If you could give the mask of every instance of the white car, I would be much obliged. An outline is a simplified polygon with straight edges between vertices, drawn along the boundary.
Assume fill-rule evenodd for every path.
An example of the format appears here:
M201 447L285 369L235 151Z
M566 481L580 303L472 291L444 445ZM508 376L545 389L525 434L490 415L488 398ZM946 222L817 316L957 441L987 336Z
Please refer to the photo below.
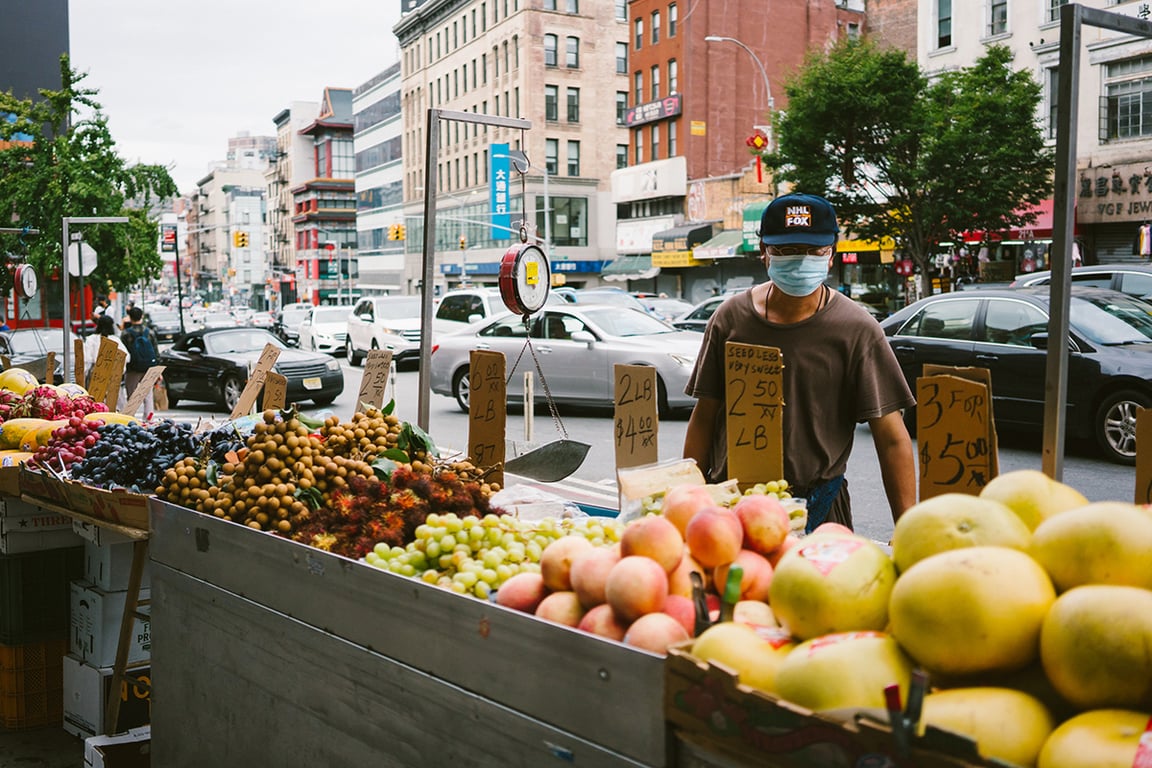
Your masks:
M434 331L438 334L459 332L470 324L507 311L507 307L503 304L499 289L494 287L462 288L450 291L436 301L433 324ZM558 293L549 292L547 303L552 304L564 304L565 300Z
M421 330L421 298L417 296L379 296L361 299L355 306L347 322L347 336L344 346L346 358L352 366L360 365L366 354L373 349L387 349L392 351L394 361L398 362L418 358Z
M335 354L343 353L346 341L348 321L352 312L352 306L320 306L312 309L299 327L299 348Z

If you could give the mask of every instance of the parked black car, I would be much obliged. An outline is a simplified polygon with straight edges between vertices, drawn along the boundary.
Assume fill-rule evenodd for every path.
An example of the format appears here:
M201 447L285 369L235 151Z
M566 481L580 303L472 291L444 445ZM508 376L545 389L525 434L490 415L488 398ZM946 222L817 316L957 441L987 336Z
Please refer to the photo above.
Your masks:
M1048 337L1049 287L967 291L927 297L895 313L881 323L912 390L926 363L987 368L991 374L994 417L998 426L1034 431L1043 431ZM1138 409L1152 405L1152 303L1113 290L1074 285L1070 296L1066 420L1068 436L1095 439L1106 458L1117 463L1135 463L1135 422Z
M299 303L287 305L277 312L272 330L285 344L294 345L299 344L299 326L308 316L312 308L311 304Z
M290 348L266 330L248 328L201 330L188 333L160 355L160 363L166 366L164 377L168 392L169 405L174 408L180 400L213 401L221 403L228 412L234 407L247 381L249 368L258 360L267 343L282 349L274 370L287 378L287 399L288 403L310 400L320 406L331 404L343 391L344 381L339 362L326 354Z

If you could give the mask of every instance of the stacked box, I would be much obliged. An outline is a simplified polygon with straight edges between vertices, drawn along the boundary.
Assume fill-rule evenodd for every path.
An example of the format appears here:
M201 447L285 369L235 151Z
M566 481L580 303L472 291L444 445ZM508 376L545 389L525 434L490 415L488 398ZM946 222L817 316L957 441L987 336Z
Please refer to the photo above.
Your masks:
M18 645L0 645L0 724L6 729L13 730L61 724L63 716L63 679L61 663L66 651L67 640L58 639Z
M92 667L70 653L62 661L63 691L62 702L64 730L81 738L103 734L105 727L105 715L108 698L112 693L112 667ZM141 686L127 680L122 683L118 692L121 699L117 733L150 723L150 667L141 666L128 669L127 673L145 684Z
M18 554L81 545L81 540L72 530L72 521L70 517L18 499L0 495L0 554Z
M77 546L16 554L0 554L0 643L12 645L67 637L69 624L69 583L83 572L83 546Z
M80 579L72 582L71 589L70 634L69 651L81 660L95 667L112 666L115 662L121 626L127 595L127 591L107 591L98 588L86 580ZM128 664L145 662L150 659L151 649L150 621L134 617L127 659ZM143 601L149 598L150 590L141 589L139 599Z

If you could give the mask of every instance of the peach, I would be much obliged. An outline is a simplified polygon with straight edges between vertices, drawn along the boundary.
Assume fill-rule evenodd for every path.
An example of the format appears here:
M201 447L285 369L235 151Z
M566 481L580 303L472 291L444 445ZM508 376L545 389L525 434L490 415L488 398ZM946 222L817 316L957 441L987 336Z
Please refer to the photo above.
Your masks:
M542 600L548 595L548 591L544 584L542 576L538 573L524 572L513 575L507 579L499 588L496 593L496 602L500 605L527 613L535 613Z
M624 637L624 643L655 653L665 654L670 645L691 639L689 634L679 621L665 613L656 612L644 615L630 625Z
M634 555L646 556L656 561L670 574L682 560L684 547L683 537L674 524L666 518L658 515L649 515L629 523L621 535L620 544L622 557Z
M800 543L800 538L793 534L789 534L780 546L766 556L774 570L775 569L781 557L788 551Z
M743 528L739 518L730 510L715 505L699 510L688 524L685 537L690 552L694 559L703 566L710 569L721 564L731 562L741 550L743 538Z
M623 640L628 626L617 618L608 604L604 603L596 606L587 611L577 626L578 629L603 637L619 641Z
M790 532L790 519L788 513L776 497L756 494L743 497L733 508L742 523L744 534L744 548L765 555L779 547Z
M543 577L544 583L551 591L568 591L572 589L570 578L570 570L572 562L578 554L589 550L594 547L586 538L576 535L568 535L551 542L542 552L540 560L540 571Z
M683 556L678 566L669 575L669 594L691 598L693 594L690 574L693 570L701 575L706 589L709 582L709 576L706 570L692 558L686 547Z
M711 495L703 485L679 485L671 488L665 493L662 506L662 514L673 523L683 536L689 521L700 509L714 505Z
M606 599L618 618L625 622L631 622L646 614L661 611L665 604L668 593L668 580L666 571L654 560L641 556L628 556L622 558L610 571L606 586Z
M717 587L717 591L722 591L727 583L728 573L730 565L737 564L741 565L743 569L740 586L740 600L767 600L773 573L772 566L765 557L753 551L745 549L740 551L732 563L727 563L716 566L713 572L713 582Z
M572 587L585 607L589 609L606 601L605 591L608 575L612 567L621 559L620 548L617 544L609 547L597 547L579 554L573 559L570 570L570 580Z
M851 535L855 535L852 529L842 524L834 522L824 522L813 529L811 535L823 533Z
M663 612L671 616L679 622L692 637L695 633L695 604L691 599L670 593L666 600Z
M585 613L584 609L575 593L570 591L558 591L550 594L542 600L535 612L536 617L573 627L577 627Z
M778 623L769 605L759 600L741 600L734 606L733 621L739 622L756 626L773 627L778 627Z

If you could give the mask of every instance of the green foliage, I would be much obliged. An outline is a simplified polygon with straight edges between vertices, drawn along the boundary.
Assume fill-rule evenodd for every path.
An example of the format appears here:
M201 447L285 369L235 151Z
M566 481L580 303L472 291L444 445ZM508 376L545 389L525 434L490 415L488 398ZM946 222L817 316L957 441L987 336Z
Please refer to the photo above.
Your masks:
M880 49L868 40L842 40L826 52L811 53L803 67L787 81L788 111L775 115L777 150L764 156L765 162L798 191L824 195L836 206L842 227L856 236L875 240L888 235L920 268L924 288L929 286L929 260L935 245L965 230L995 231L1030 224L1032 220L1014 213L1051 195L1053 159L1036 118L1042 90L1027 70L1013 71L1011 50L994 45L971 67L944 73L931 82L902 51Z
M14 115L14 120L0 120L0 207L5 225L39 229L38 236L0 238L0 249L24 254L42 275L51 273L62 265L62 217L67 216L129 216L129 224L84 225L84 239L99 255L98 267L89 279L93 285L106 285L119 290L159 275L163 264L158 252L159 226L147 209L148 204L175 196L178 190L165 167L154 165L128 165L118 155L100 104L95 101L96 91L80 86L86 75L71 69L67 55L61 57L61 90L40 90L41 100L17 99L10 93L0 93L0 115ZM32 142L12 142L15 133L30 135Z

